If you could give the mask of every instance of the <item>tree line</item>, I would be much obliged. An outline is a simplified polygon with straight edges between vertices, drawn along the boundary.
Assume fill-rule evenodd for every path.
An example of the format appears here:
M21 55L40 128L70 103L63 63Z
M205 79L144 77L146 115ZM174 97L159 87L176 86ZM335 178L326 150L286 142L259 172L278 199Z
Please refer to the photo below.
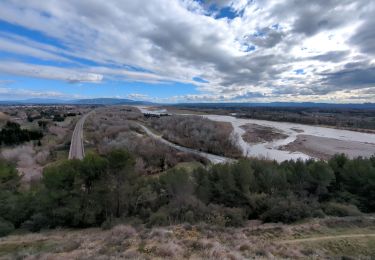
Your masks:
M327 215L344 216L375 212L375 157L350 159L339 154L327 162L310 160L306 161L286 161L282 163L255 159L243 160L230 164L220 164L205 168L199 168L190 172L183 169L172 169L157 176L145 176L134 171L135 159L128 151L114 150L105 155L89 154L82 160L65 160L45 168L41 183L26 190L20 187L20 177L13 165L4 160L0 161L0 235L7 234L15 228L24 228L34 232L44 228L67 227L81 228L98 226L109 227L119 221L133 224L160 225L167 225L185 222L192 223L203 222L223 226L239 226L249 219L259 219L266 222L280 222L289 223L309 217L323 217Z
M213 114L222 114L227 115L235 112L237 118L247 118L281 122L300 123L310 125L325 125L334 126L342 128L347 128L355 130L361 129L363 131L375 129L375 123L374 108L371 107L358 109L359 108L338 108L326 106L315 107L284 106L283 107L279 106L274 107L272 106L241 106L238 104L228 104L225 106L216 104L198 104L194 105L184 105L178 106L184 109L195 111L205 112Z
M17 123L8 121L5 126L4 126L0 132L0 145L15 145L19 144L33 140L38 140L42 139L43 135L43 133L39 131L29 130L25 129L21 129L20 125Z

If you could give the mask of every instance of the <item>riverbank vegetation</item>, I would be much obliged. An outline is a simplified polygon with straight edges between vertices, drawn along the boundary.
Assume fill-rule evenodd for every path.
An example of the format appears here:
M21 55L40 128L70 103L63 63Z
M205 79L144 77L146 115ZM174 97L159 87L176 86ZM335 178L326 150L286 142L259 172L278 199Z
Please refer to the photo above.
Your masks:
M230 123L222 122L217 122L198 116L186 116L175 115L159 118L150 118L146 121L153 129L162 134L163 138L182 146L214 154L230 157L239 157L242 155L240 150L236 145L236 136L232 136L232 131L233 129Z
M330 126L345 129L364 132L374 133L375 129L375 114L374 108L338 108L326 106L314 107L293 106L292 104L289 106L278 106L274 107L270 106L245 106L230 104L226 105L220 104L190 104L188 105L181 105L177 106L178 109L182 109L186 113L190 113L198 111L202 113L230 115L233 114L237 117L242 118L247 118L264 120L282 122L298 123L310 125L315 125Z
M172 168L178 164L184 162L200 162L205 163L205 159L189 153L184 153L179 151L148 136L142 129L137 122L142 121L144 118L138 109L133 107L112 107L108 108L104 107L95 110L95 114L87 119L85 123L85 136L89 143L87 147L100 153L104 154L114 149L120 149L125 147L135 158L135 170L140 173L148 175L156 174Z
M331 216L349 216L375 212L375 158L364 159L360 158L351 160L342 155L338 155L327 162L319 161L287 161L280 164L272 161L258 160L241 160L235 163L214 165L206 168L196 168L188 172L182 168L172 169L156 176L149 176L135 171L136 158L127 151L113 150L103 155L88 154L83 161L75 160L61 161L45 168L41 182L28 189L21 188L19 174L13 165L4 160L0 161L0 233L4 235L19 228L35 231L48 228L65 227L83 228L100 226L108 228L117 223L145 224L147 226L169 225L181 223L198 223L202 222L215 226L240 226L250 219L257 219L267 222L278 222L291 223L305 218Z

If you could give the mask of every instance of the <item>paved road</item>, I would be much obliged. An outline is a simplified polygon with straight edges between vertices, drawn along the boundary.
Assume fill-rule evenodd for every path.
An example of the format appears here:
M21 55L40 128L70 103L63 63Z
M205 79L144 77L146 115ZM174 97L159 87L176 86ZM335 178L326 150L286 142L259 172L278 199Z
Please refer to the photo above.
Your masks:
M139 124L139 125L146 133L148 135L153 138L158 140L163 143L176 149L183 152L195 154L205 158L215 164L222 163L233 162L236 160L226 157L224 157L212 154L199 151L189 148L181 146L178 145L168 141L161 136L157 135L143 125Z
M84 151L83 136L83 126L86 119L90 114L91 112L82 116L77 123L73 132L71 142L70 148L69 155L68 159L77 159L81 160L83 159L85 155Z

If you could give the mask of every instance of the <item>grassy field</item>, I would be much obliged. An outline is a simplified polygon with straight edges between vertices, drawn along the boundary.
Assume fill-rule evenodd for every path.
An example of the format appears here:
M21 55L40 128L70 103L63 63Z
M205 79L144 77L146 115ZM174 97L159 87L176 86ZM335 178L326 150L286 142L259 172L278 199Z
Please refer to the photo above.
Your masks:
M165 227L157 227L149 229L141 226L118 225L108 230L97 229L71 230L56 230L37 233L16 234L0 239L0 259L21 259L27 257L31 259L92 259L123 258L148 259L152 258L163 259L242 259L246 258L269 259L333 259L371 259L375 257L375 219L370 216L362 217L314 219L303 223L291 225L277 224L262 224L257 221L251 221L242 228L228 228L205 225L180 225Z

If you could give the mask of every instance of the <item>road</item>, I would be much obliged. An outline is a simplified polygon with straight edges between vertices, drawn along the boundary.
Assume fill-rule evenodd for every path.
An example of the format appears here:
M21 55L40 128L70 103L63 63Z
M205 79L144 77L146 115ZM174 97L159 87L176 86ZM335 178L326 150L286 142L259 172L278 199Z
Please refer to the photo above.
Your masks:
M234 162L235 160L230 158L216 155L199 151L189 148L177 145L165 139L161 136L157 135L143 125L139 124L139 125L146 133L148 135L153 138L158 140L163 143L176 149L183 152L195 154L202 157L207 159L213 163L215 164L222 163Z
M77 123L73 132L71 142L70 148L69 155L68 159L77 159L81 160L83 159L85 155L84 151L83 136L83 126L86 119L91 113L91 112L82 116Z

